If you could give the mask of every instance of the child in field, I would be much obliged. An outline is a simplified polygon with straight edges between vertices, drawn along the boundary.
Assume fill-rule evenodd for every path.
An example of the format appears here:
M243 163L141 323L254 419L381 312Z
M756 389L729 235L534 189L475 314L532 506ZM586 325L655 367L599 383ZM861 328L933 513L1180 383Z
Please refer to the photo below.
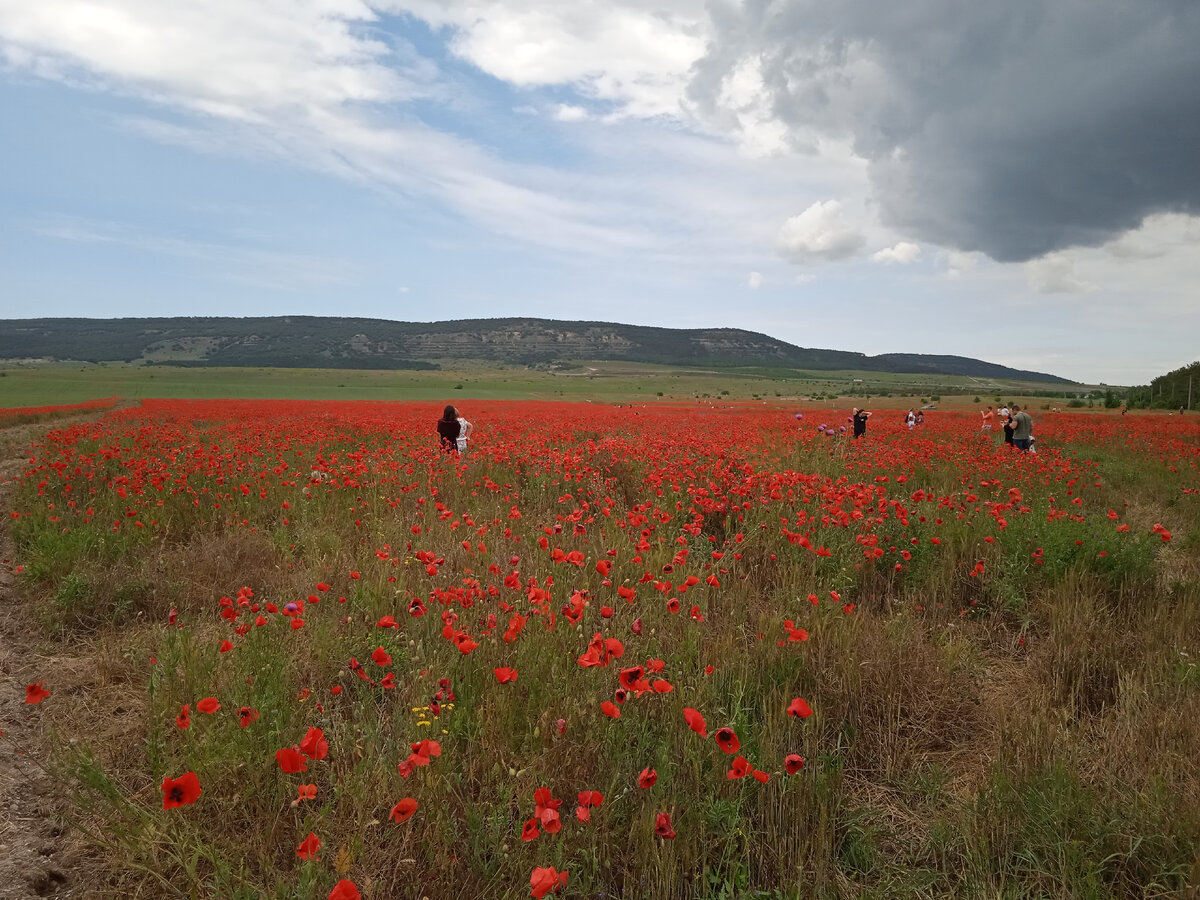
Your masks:
M460 454L465 452L467 448L467 443L473 432L473 424L462 416L458 416L457 421L460 427L460 430L456 440L457 449Z

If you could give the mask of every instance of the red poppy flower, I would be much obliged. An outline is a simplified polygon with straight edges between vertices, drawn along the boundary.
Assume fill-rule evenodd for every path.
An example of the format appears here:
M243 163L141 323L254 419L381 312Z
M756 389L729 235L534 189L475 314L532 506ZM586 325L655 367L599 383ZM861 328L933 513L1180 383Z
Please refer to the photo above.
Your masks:
M413 766L428 766L430 763L430 757L436 757L441 755L441 746L437 741L424 739L418 743L409 744L412 752L408 758L408 763Z
M785 770L789 775L798 773L804 767L805 763L804 759L798 754L792 753L785 756Z
M223 640L219 646L219 653L225 653L233 649L233 643L227 639Z
M689 728L703 737L707 737L707 725L702 715L696 710L692 708L684 708L683 712Z
M297 800L300 801L307 799L315 799L317 795L317 788L315 784L300 784L298 790L298 795Z
M197 711L207 714L213 714L221 708L220 702L214 697L206 697L196 703L196 707Z
M346 879L340 879L329 894L328 900L361 900L361 895L354 883Z
M643 769L638 778L638 783L640 788L647 789L654 785L657 780L657 771L648 767Z
M656 817L655 830L656 835L664 840L675 839L676 833L672 827L670 816L666 813L658 813Z
M505 684L516 680L518 674L517 669L508 667L498 667L493 670L495 676L499 684Z
M718 744L725 753L729 754L736 753L740 748L740 742L736 734L731 727L721 727L715 734L715 738Z
M412 816L418 810L418 803L412 797L407 797L400 800L391 810L390 817L395 823L402 823Z
M180 806L194 804L202 792L198 777L195 772L184 772L177 780L166 776L162 782L163 804L163 810L175 808Z
M794 717L805 718L812 715L813 711L807 702L802 698L794 698L787 708L787 714Z
M527 820L524 824L522 830L522 841L526 842L534 840L541 835L537 825L537 817Z
M191 723L190 714L190 704L184 704L181 709L180 713L176 716L175 721L178 728L183 729L189 728Z
M764 784L768 782L770 778L769 774L755 769L752 773L753 778L759 782Z
M739 755L734 760L731 768L727 773L727 778L731 780L742 778L751 771L750 763L744 757Z
M305 737L299 744L299 750L312 760L324 760L328 754L328 743L324 738L322 729L316 728L310 728Z
M240 727L244 728L259 718L259 712L255 709L248 707L241 707L239 710L239 723Z
M321 840L311 831L296 849L296 855L300 858L306 860L319 861L318 853L321 847Z
M621 713L619 707L611 701L604 701L601 705L602 712L607 716L615 719L620 718Z
M390 666L392 663L392 657L381 645L372 652L372 660L378 665L382 667Z
M577 820L584 824L590 821L590 809L583 806L577 806L575 809L575 813Z
M559 872L552 867L533 867L530 883L532 897L538 900L550 892L558 893L566 886L568 879L568 871Z
M305 758L295 747L281 748L276 752L275 757L281 770L285 773L293 773L306 771L307 769Z
M586 790L578 793L578 801L581 807L598 807L603 803L604 797L600 792L592 790Z

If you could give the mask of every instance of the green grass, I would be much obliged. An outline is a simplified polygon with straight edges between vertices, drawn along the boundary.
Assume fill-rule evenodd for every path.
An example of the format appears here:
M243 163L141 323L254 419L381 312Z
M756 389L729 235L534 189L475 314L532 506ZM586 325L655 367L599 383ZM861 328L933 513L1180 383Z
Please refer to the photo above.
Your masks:
M438 371L391 371L318 369L146 367L113 363L16 367L0 370L0 409L72 403L113 395L129 400L148 398L200 399L204 398L411 401L454 401L474 399L592 399L603 402L784 403L818 397L831 401L841 395L857 403L906 408L937 393L981 394L988 403L999 393L1016 400L1029 391L1055 387L1027 382L994 382L960 376L939 376L846 371L824 372L763 368L699 369L606 361L585 362L568 370L553 372L522 367L451 361ZM971 397L946 397L940 407L971 405Z

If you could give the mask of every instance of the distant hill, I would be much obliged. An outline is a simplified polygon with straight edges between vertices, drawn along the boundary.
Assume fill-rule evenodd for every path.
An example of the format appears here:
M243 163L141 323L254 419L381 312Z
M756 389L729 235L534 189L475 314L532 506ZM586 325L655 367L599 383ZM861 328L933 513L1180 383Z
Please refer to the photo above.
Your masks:
M694 366L756 366L957 375L1069 384L1069 380L1043 373L1020 370L965 357L912 354L866 355L848 351L802 348L756 332L730 328L676 329L606 323L514 318L415 323L356 318L287 316L252 318L33 319L0 321L0 359L34 359L143 362L170 365L425 369L439 367L435 360L473 359L528 364L578 360L620 360Z

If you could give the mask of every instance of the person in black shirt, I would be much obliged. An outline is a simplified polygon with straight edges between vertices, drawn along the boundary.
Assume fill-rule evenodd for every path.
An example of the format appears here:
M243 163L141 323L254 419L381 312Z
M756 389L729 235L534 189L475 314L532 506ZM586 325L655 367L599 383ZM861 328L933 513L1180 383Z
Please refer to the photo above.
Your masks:
M867 420L872 414L864 409L853 408L853 437L856 439L864 435L866 430Z

